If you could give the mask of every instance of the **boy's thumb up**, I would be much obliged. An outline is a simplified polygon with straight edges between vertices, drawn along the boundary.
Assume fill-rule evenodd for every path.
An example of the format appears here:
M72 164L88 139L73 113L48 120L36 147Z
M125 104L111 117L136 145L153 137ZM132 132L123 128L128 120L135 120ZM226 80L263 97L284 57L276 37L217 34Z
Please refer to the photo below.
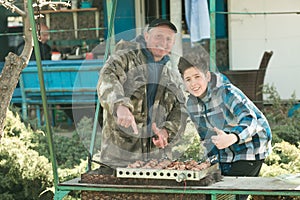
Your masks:
M223 135L224 133L225 132L215 127L213 129L217 134L218 135Z

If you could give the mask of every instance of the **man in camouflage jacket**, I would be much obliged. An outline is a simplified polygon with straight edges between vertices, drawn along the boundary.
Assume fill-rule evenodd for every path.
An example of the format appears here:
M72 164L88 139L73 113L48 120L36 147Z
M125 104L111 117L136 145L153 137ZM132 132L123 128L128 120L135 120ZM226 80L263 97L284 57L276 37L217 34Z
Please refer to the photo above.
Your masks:
M167 20L157 19L150 23L148 28L143 35L138 36L134 41L120 41L116 46L116 52L110 56L101 70L97 88L99 99L103 108L104 119L103 120L100 161L112 167L125 167L129 164L139 160L146 161L152 159L160 159L165 152L170 156L171 145L178 139L185 128L187 115L184 96L182 90L180 89L181 81L176 68L171 66L169 55L174 44L177 28Z

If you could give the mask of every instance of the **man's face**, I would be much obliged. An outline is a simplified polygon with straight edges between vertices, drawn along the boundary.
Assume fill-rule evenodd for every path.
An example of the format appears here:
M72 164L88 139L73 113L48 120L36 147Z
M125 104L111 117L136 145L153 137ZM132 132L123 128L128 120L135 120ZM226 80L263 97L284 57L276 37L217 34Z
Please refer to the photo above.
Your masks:
M41 26L40 36L40 40L42 43L46 43L48 41L49 37L48 28L45 26Z
M161 25L163 26L154 27L144 34L147 46L147 47L152 54L155 60L156 61L160 61L164 56L169 54L170 53L175 41L175 37L176 33L166 25Z

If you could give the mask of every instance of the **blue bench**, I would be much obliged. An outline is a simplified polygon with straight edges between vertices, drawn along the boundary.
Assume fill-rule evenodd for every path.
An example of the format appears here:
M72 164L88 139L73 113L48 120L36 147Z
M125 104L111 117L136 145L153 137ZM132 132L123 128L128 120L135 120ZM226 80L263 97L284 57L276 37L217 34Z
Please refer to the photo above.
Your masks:
M97 98L96 86L98 81L99 72L103 65L103 60L63 60L59 61L42 61L43 72L44 76L44 83L46 92L47 102L50 105L73 104L96 104ZM40 84L38 76L38 72L35 61L30 61L27 67L22 72L20 80L18 85L14 92L11 102L13 104L22 104L22 109L27 109L27 105L42 105L42 101L40 89ZM0 64L0 71L2 71L3 64ZM27 110L23 113L27 114ZM26 118L28 116L22 116Z

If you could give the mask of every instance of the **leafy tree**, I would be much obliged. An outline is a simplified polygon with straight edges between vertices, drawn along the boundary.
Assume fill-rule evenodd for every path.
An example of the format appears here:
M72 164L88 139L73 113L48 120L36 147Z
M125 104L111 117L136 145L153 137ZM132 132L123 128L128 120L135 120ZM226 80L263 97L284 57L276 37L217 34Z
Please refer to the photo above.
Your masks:
M289 101L283 101L280 97L274 86L270 86L266 85L264 88L264 92L267 96L267 102L266 100L267 105L265 107L264 112L270 124L272 130L273 138L273 144L279 142L286 141L298 147L300 139L300 122L299 124L300 116L300 111L298 110L295 111L291 117L288 113L297 102L294 93Z

